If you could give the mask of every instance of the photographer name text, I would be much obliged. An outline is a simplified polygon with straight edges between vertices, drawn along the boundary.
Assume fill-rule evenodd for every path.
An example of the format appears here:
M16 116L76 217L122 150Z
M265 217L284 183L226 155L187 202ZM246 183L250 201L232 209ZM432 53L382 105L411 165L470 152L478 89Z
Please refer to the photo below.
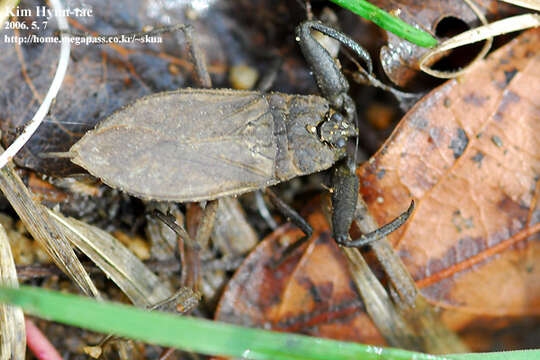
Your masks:
M77 17L93 17L93 9L89 8L77 8L69 9L71 8L63 9L60 11L43 6L37 6L34 8L22 8L18 6L10 11L9 10L9 15L13 17L45 17L49 19L54 16Z

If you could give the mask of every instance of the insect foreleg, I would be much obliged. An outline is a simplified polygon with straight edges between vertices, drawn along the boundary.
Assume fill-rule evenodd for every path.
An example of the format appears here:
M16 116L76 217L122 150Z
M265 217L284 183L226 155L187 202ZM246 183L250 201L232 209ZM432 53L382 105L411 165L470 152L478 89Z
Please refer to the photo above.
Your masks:
M350 227L354 218L359 188L359 182L355 172L347 162L341 162L333 168L332 177L332 205L333 209L332 214L332 221L333 237L337 243L342 244L347 241Z
M312 29L316 30L339 41L341 43L349 48L366 62L369 74L372 72L372 64L371 59L367 51L360 46L353 40L342 33L317 21L306 21L299 25L296 30L296 36L304 56L312 69L318 86L323 96L327 98L335 109L345 111L347 115L352 117L355 110L354 104L348 95L349 86L348 82L342 73L336 61L328 52L311 34Z
M301 49L313 72L320 90L329 101L332 107L339 114L334 114L326 124L328 131L324 132L324 137L333 139L333 143L340 147L345 145L345 137L341 135L344 125L356 126L357 119L355 103L348 94L349 84L341 71L337 62L328 52L311 34L312 29L316 30L335 39L352 50L356 54L366 62L369 74L372 72L372 64L370 56L364 49L351 39L340 32L317 21L306 21L296 28L297 39L300 43ZM356 149L347 152L347 160L339 164L334 170L332 180L334 192L332 196L333 212L332 218L334 238L339 242L345 242L348 238L348 233L354 217L359 185L355 172L356 168ZM342 119L337 115L341 114Z

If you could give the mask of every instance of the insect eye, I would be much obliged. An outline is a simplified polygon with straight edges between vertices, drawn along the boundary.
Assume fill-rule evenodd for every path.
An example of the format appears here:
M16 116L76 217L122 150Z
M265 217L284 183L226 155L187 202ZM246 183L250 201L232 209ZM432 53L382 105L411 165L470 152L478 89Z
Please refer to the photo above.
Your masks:
M339 113L334 113L331 117L331 121L337 123L341 123L344 119L344 117Z

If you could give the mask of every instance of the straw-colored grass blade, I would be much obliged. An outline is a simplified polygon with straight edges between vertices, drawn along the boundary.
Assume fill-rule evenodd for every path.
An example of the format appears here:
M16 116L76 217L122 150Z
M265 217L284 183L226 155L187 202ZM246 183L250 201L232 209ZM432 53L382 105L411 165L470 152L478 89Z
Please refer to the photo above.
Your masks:
M72 279L75 283L86 295L99 297L99 293L92 281L77 257L65 235L57 225L51 218L43 206L37 206L32 197L32 195L15 171L11 162L0 170L0 188L10 203L21 219L27 229L37 242L46 250L58 267Z
M25 360L26 338L24 322L24 315L22 309L14 306L2 304L0 307L0 360ZM4 227L0 224L0 284L3 286L18 287L17 274L7 235Z
M107 274L136 306L143 307L151 306L171 296L172 292L168 286L152 272L129 250L115 238L103 230L72 218L68 218L50 210L49 213L66 234L69 240Z

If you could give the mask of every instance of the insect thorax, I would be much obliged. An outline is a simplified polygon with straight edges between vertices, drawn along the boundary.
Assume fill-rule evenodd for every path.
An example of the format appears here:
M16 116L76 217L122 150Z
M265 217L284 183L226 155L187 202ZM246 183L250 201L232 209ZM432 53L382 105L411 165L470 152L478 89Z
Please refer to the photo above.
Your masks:
M333 113L326 99L316 96L305 96L278 94L272 94L269 99L275 124L274 132L278 145L278 151L276 165L276 174L280 179L284 179L316 172L324 170L330 167L340 158L344 156L344 150L328 141L321 140L321 130L327 128L323 125L331 119Z

